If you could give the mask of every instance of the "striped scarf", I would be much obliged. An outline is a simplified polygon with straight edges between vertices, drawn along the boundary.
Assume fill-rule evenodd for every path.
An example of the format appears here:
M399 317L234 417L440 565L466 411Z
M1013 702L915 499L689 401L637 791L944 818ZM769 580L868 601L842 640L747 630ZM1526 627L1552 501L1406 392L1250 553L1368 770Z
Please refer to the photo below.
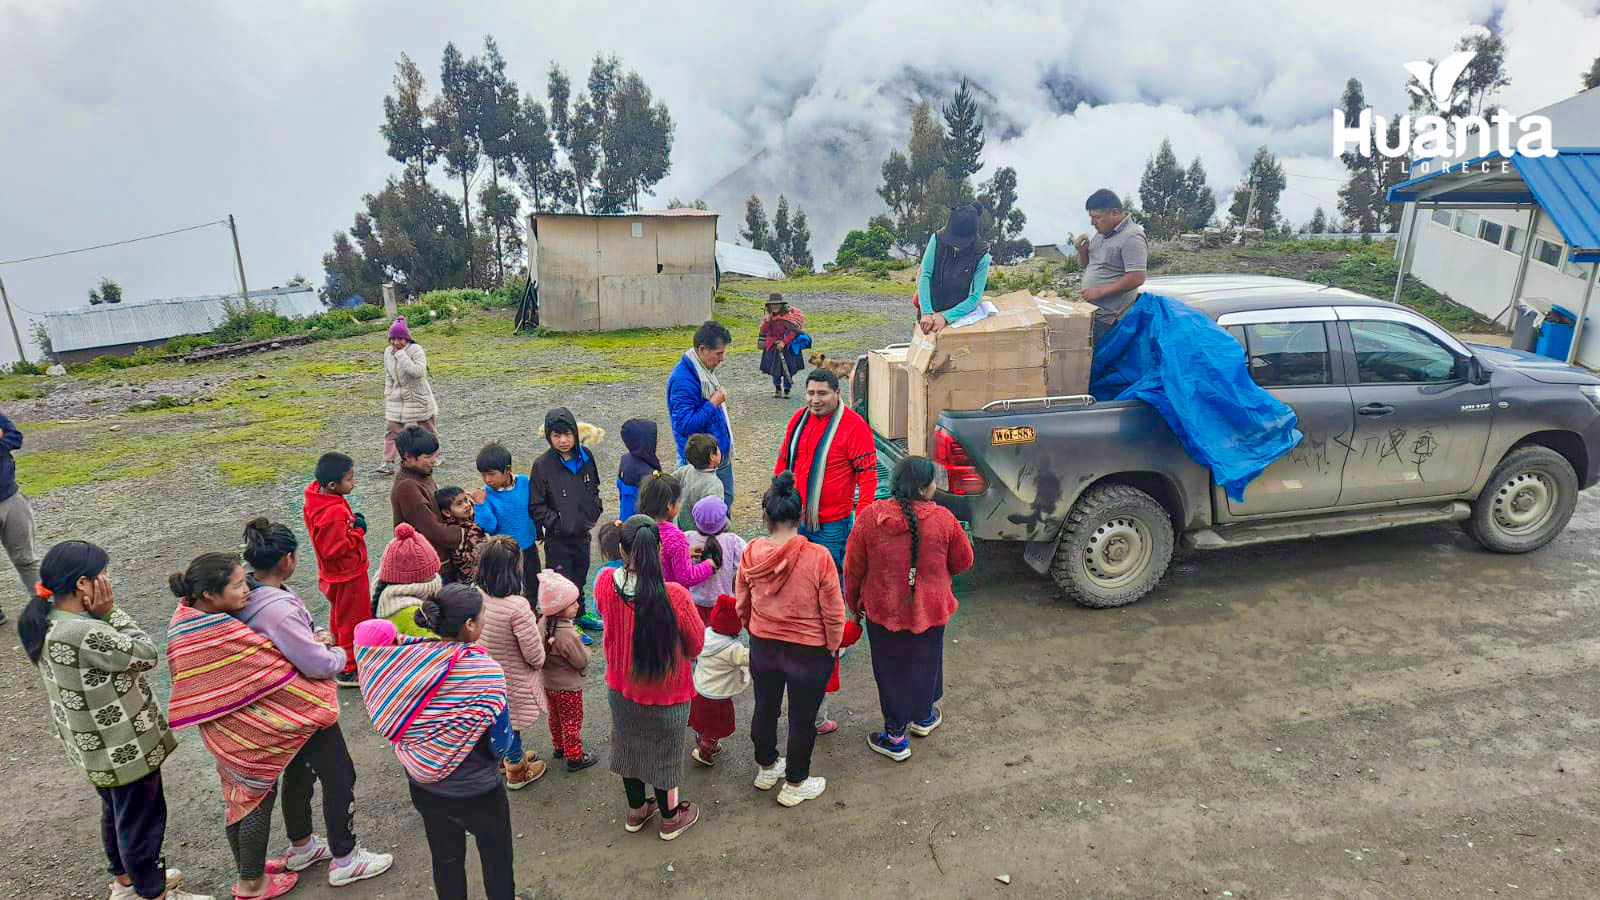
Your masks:
M445 779L462 762L507 703L504 672L481 645L418 638L402 635L394 646L356 646L361 696L376 729L391 741L399 761L413 781L429 785Z
M841 400L831 416L810 460L810 470L805 475L805 502L804 525L813 530L820 527L819 511L827 460L834 439L843 417L844 406ZM801 475L795 469L802 437L810 411L803 407L791 423L786 440L785 461L787 470L795 473L797 480Z
M292 759L316 731L338 723L339 710L333 681L305 679L270 641L230 615L204 612L179 604L170 622L167 657L172 676L169 718L172 729L197 724L204 742L216 759L226 806L226 822L232 825L258 806Z

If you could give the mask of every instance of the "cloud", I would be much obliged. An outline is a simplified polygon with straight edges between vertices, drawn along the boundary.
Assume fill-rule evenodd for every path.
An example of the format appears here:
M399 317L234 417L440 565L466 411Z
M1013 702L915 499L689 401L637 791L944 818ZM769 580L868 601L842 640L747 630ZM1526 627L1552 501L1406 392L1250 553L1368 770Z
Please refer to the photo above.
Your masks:
M1277 1L1240 5L1034 0L834 0L766 6L723 0L689 6L604 0L486 3L457 9L423 2L153 2L134 5L0 0L0 141L6 181L0 257L30 255L237 215L252 285L280 284L297 271L320 281L320 258L334 229L347 228L361 197L399 167L385 156L377 126L397 55L409 52L434 84L445 40L474 53L487 32L495 35L521 87L543 97L548 63L558 60L580 84L595 51L616 52L668 103L678 127L672 170L657 198L705 196L723 211L723 234L732 236L752 190L772 204L781 190L809 213L817 257L827 260L845 232L882 207L873 193L886 150L904 142L909 106L920 97L942 101L965 74L984 96L989 116L987 164L1016 166L1029 237L1054 240L1084 227L1081 199L1095 186L1133 193L1144 161L1167 136L1184 163L1199 153L1220 195L1230 190L1256 145L1271 146L1290 171L1336 179L1341 173L1328 155L1329 114L1349 76L1359 77L1379 111L1404 108L1402 61L1447 54L1461 32L1496 15L1508 41L1511 84L1499 100L1517 112L1570 96L1600 41L1600 19L1591 7L1564 0L1445 0L1420 6L1361 0L1330 5ZM209 231L0 271L16 303L32 311L76 306L102 274L122 281L131 300L230 289L232 251L224 231ZM1297 222L1320 203L1331 213L1338 182L1291 176L1282 207Z

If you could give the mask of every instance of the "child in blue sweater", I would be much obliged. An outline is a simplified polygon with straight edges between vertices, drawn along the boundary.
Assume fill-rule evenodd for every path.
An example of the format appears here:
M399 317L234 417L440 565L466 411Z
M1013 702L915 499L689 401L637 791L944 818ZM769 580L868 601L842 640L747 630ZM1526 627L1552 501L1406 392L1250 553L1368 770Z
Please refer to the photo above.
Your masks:
M541 568L537 545L538 528L530 516L530 484L528 475L512 473L512 457L508 449L498 442L488 444L478 453L477 466L485 485L473 493L475 522L489 535L508 535L517 541L523 556L524 596L531 599L538 596L538 574Z

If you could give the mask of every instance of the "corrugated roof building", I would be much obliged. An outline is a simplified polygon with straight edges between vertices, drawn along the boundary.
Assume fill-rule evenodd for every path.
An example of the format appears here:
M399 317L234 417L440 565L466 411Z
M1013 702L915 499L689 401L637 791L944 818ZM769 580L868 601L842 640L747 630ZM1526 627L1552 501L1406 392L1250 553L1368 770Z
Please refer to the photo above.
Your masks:
M128 355L143 347L157 346L174 337L208 333L223 322L226 316L225 303L239 301L239 293L86 306L45 315L54 357L64 364L80 363L104 355ZM293 286L249 292L249 299L254 305L269 306L279 314L291 318L300 318L321 313L325 308L311 286Z

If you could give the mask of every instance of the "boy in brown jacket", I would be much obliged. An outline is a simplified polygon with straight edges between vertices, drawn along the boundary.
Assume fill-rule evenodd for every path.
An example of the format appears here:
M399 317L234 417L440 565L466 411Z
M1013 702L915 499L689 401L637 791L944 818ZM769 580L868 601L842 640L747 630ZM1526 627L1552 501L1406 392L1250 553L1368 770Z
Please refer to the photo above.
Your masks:
M391 504L394 524L407 523L431 544L441 560L449 559L462 553L466 548L467 535L465 530L446 521L436 502L437 487L432 476L439 444L436 437L429 431L414 425L402 430L396 437L396 446L402 463L391 489Z
M599 759L583 750L580 734L583 716L583 689L590 656L573 621L578 613L578 589L571 580L547 568L538 574L540 611L543 616L546 645L543 685L548 703L548 719L556 758L566 757L568 772L580 771L596 764Z

